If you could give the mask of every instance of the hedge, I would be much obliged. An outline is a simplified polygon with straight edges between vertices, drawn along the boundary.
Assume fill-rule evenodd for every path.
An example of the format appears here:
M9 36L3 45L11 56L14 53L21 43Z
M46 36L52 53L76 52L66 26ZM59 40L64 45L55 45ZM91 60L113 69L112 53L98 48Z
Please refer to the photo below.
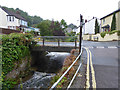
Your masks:
M12 88L15 86L13 85L17 83L16 82L9 80L5 80L6 76L9 72L13 70L14 66L14 62L22 60L22 58L26 57L26 56L30 55L30 47L32 44L32 42L34 42L32 38L32 35L28 33L26 34L18 33L20 34L16 33L18 34L15 33L14 33L7 35L3 35L2 38L2 83L3 81L2 87L5 88Z
M100 34L102 38L104 38L106 34L113 35L111 34L117 33L118 36L120 36L120 30L112 30L114 31L106 32L101 32Z

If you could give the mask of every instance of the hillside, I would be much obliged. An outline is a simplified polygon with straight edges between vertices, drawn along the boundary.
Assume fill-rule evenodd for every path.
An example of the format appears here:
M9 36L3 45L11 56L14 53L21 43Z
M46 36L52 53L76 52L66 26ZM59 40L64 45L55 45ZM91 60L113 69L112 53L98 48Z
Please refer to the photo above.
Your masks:
M19 12L21 16L25 18L27 20L28 24L28 26L35 26L35 24L39 24L42 20L43 22L43 18L40 17L35 15L36 16L31 16L26 12L18 8L15 9L6 7L5 6L1 6L4 8L16 13L17 12Z

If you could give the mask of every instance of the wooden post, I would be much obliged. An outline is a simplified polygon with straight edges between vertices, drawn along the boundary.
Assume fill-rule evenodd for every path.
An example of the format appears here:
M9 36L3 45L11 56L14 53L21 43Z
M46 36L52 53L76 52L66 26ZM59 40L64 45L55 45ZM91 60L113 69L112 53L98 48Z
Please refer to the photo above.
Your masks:
M60 39L58 39L58 47L60 47Z
M75 50L77 47L77 40L75 38Z
M43 45L44 47L44 42L45 40L43 36L43 38Z
M83 17L80 13L80 29L79 42L79 54L81 52L81 48L82 36L82 20L83 22L82 17Z

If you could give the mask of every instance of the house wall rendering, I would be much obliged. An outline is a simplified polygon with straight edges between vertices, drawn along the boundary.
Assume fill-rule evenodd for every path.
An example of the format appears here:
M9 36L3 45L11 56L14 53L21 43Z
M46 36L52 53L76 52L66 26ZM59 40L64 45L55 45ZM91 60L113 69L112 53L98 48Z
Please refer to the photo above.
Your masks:
M27 21L23 20L25 19L19 15L20 14L9 12L10 11L3 9L0 5L0 27L3 28L13 29L17 30L18 28L21 29L26 29L27 25Z
M102 27L109 26L110 26L108 30L107 28L108 31L111 27L111 25L113 17L113 13L109 15L102 18L101 19L101 32L104 32L106 29ZM116 13L115 11L116 19L116 30L120 30L120 11L119 9Z
M120 10L120 0L118 3L118 7Z
M9 15L0 8L0 27L3 28L7 28L7 19L6 16Z

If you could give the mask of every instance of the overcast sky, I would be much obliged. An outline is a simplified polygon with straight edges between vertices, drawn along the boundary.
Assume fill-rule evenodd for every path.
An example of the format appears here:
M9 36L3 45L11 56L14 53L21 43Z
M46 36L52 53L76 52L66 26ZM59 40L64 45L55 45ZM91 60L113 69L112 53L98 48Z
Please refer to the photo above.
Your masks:
M24 11L28 12L29 15L36 15L42 17L44 19L48 19L52 20L52 19L60 21L62 19L64 19L67 23L68 24L72 23L78 25L79 23L79 15L82 14L84 19L90 19L94 16L100 18L101 18L106 15L118 9L118 1L120 1L120 0L0 0L0 5L2 6L6 6L10 8L19 8L23 10Z

